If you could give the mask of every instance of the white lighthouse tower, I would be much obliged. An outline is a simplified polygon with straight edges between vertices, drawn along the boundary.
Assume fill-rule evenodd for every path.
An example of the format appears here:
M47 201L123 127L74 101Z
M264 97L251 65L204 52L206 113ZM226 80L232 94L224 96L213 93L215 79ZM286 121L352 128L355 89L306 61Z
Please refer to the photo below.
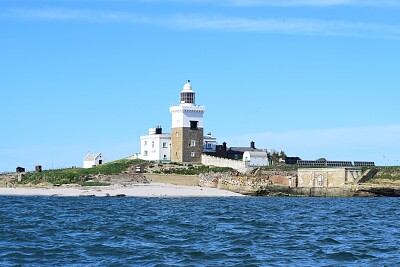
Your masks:
M170 111L172 115L171 144L171 162L200 163L203 149L203 115L205 111L205 106L195 106L195 94L190 83L190 80L188 80L180 94L180 106L171 106Z

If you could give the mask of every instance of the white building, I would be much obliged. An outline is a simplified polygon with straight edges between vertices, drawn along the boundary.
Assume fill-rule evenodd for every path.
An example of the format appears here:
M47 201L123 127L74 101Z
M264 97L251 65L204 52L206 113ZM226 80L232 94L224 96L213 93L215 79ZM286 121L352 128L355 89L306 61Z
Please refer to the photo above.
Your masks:
M140 137L141 141L141 152L139 158L144 160L153 161L171 161L171 135L168 133L163 134L161 126L156 127L158 128L149 128L149 135L143 136Z
M268 155L266 151L245 151L243 155L243 161L248 162L248 166L252 167L253 166L269 166Z
M215 137L212 137L211 133L208 133L205 137L204 135L203 144L203 153L215 153L217 148L217 141Z
M83 168L91 168L102 164L106 162L106 161L102 153L88 153L86 157L84 158L83 163Z

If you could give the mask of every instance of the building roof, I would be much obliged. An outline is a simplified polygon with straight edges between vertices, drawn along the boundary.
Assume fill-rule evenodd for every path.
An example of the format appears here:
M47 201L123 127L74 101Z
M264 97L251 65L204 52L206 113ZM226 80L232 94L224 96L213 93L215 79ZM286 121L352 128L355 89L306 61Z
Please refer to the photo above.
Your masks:
M231 153L243 153L247 151L258 151L260 152L265 150L259 149L248 147L230 147L228 151L226 152Z
M170 139L171 138L171 134L169 133L165 133L161 134L154 134L150 135L140 136L140 139L149 139L162 138L166 138Z
M84 159L84 161L92 161L96 159L97 157L101 155L101 153L88 153L88 154Z
M245 153L248 152L251 158L252 157L268 157L268 155L266 151L245 151Z

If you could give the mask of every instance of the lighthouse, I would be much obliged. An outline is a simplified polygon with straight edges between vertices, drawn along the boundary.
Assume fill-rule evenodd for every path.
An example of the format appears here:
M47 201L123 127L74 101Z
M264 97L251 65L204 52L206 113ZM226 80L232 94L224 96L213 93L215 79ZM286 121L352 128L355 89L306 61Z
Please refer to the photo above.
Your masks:
M171 106L170 111L172 115L171 144L171 162L192 163L201 163L201 159L203 148L203 115L205 111L205 106L198 106L195 102L195 93L193 90L189 80L188 79L180 94L180 104L176 106Z

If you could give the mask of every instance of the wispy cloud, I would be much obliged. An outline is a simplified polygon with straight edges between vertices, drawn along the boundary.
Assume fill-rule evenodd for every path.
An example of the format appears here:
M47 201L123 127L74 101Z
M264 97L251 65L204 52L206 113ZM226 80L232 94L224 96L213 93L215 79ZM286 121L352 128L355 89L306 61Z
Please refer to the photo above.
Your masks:
M251 141L255 141L257 147L270 149L283 150L294 156L299 156L304 159L316 159L320 157L325 157L332 160L373 160L380 164L387 164L396 165L400 164L400 125L388 125L376 127L359 127L349 128L327 129L304 130L284 132L269 132L248 134L236 136L226 137L222 139L232 146L239 145L247 145Z
M113 21L137 23L151 23L151 18L131 13L118 12L108 11L97 11L76 9L54 8L46 8L42 9L9 9L3 13L3 17L22 19L41 20L70 20L93 21Z
M172 17L170 21L174 26L186 29L197 29L223 31L244 32L272 32L288 34L301 34L314 35L337 36L367 37L372 38L400 38L400 28L387 25L360 22L340 21L331 21L307 19L287 18L289 19L261 18L242 18L238 17L196 16L177 15Z
M42 3L70 3L79 2L102 3L131 2L154 3L176 3L188 5L189 4L200 4L226 6L249 7L259 7L263 6L276 7L325 7L344 6L367 7L380 7L384 8L389 7L400 7L400 0L36 0L33 2ZM0 3L5 2L23 2L23 0L0 0Z
M175 2L188 3L207 4L235 6L239 6L243 7L246 6L250 7L263 6L290 7L299 7L303 6L310 7L319 7L342 6L356 6L389 7L400 7L400 1L396 0L141 0L144 2Z
M194 14L179 14L160 16L149 16L125 12L96 11L52 8L54 9L11 9L1 15L2 17L22 19L45 20L74 20L100 22L120 22L136 24L145 24L184 30L206 30L232 32L259 32L287 34L315 35L326 36L342 36L372 38L385 38L400 39L400 27L391 25L349 21L308 19L290 18L285 19L267 18L253 18L221 16L213 16Z

